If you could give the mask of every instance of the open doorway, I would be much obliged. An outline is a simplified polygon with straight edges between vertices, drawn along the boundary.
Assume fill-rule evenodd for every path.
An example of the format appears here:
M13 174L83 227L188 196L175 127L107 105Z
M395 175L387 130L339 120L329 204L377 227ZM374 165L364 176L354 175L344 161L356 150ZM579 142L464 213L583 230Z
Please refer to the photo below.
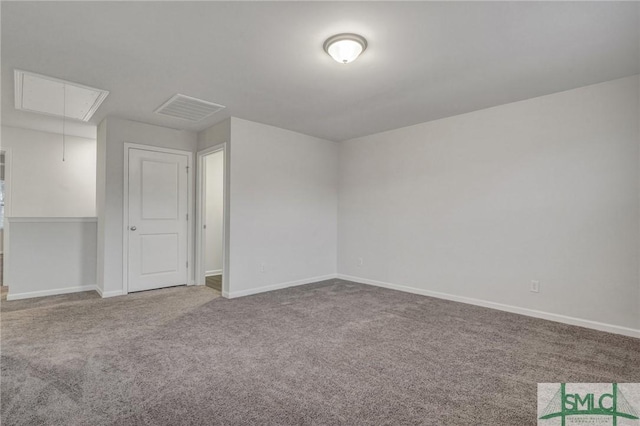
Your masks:
M199 185L198 198L198 223L199 231L198 252L197 283L205 285L221 293L223 292L225 253L225 161L225 146L221 145L198 153L198 181Z

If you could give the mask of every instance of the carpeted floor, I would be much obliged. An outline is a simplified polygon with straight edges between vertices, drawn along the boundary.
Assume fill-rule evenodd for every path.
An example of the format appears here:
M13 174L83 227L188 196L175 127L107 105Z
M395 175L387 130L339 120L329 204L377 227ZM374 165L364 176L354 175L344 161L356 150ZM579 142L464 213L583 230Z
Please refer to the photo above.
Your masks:
M2 303L2 425L186 425L193 424L238 425L254 424L381 425L536 425L536 383L541 382L640 382L640 340L569 326L488 309L337 280L333 280L226 301L207 287L174 288L103 300L88 294Z

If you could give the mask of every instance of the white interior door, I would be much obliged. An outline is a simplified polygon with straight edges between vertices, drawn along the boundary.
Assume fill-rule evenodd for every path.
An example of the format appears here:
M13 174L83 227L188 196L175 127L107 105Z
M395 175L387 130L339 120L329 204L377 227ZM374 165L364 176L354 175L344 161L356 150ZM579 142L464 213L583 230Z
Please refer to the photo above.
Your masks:
M130 148L129 152L128 185L128 291L131 292L187 284L188 239L188 157L184 155Z

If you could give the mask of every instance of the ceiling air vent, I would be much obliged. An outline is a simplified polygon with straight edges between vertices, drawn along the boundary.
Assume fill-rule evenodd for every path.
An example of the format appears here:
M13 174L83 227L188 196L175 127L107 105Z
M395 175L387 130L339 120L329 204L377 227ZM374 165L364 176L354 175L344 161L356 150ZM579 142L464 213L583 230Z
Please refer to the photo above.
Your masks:
M199 121L217 112L226 107L221 105L180 94L177 94L170 99L153 112L155 113L191 121Z
M109 93L108 91L85 86L80 84L51 77L15 69L14 73L15 93L15 108L17 109L85 121L88 122Z

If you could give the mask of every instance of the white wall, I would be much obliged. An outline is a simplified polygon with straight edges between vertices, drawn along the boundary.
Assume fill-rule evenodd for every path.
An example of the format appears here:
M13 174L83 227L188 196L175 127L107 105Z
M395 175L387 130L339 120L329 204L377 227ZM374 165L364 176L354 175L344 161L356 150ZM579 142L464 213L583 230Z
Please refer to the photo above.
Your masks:
M408 290L437 292L583 319L640 330L639 237L639 80L635 76L347 141L340 144L339 243L339 273L381 283L406 286ZM530 293L530 280L540 280L540 293Z
M205 238L206 242L205 255L205 265L206 275L218 275L222 273L223 249L223 238L224 188L223 184L224 172L223 164L224 154L221 150L205 157L206 181L205 185L206 193L206 207L205 205L206 218L205 222L206 226Z
M8 300L90 290L95 290L96 270L96 218L41 219L43 218L25 219L10 219L10 249L7 254L10 258L8 266L5 270L5 282L9 287Z
M231 134L231 119L229 118L198 133L197 151L201 151L211 147L230 142Z
M243 295L309 281L336 274L337 185L337 158L338 148L336 143L249 121L231 118L230 197L230 255L229 288L231 297ZM264 272L260 269L264 263Z
M62 162L62 135L10 127L2 127L2 150L10 150L9 173L6 177L11 189L11 198L7 200L6 215L17 217L90 217L96 215L96 140L66 135L66 159Z
M62 159L62 135L4 126L2 130L2 149L7 151L8 165L6 176L7 199L5 213L10 222L5 223L4 284L9 286L8 298L33 297L94 289L96 277L96 219L83 219L96 216L96 140L65 135L66 154L64 163ZM37 218L24 221L20 218Z
M195 152L197 141L196 133L171 129L113 117L109 117L100 124L98 131L98 158L100 175L98 179L98 200L102 208L98 216L98 286L103 292L104 297L122 294L123 290L123 217L124 152L124 143L133 143ZM189 199L194 200L195 193L193 191Z

